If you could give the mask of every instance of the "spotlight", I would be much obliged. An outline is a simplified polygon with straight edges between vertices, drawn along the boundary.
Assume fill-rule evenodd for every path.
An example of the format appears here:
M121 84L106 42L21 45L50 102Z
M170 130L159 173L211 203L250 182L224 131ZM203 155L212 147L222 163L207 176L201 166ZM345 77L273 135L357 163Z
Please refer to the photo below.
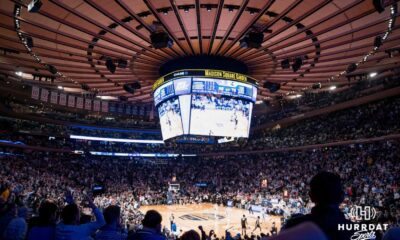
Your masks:
M138 82L133 82L135 83L128 84L124 84L123 87L124 90L129 93L134 94L136 90L141 88L141 84Z
M273 93L279 90L281 85L279 83L275 83L267 81L265 83L264 81L263 87L267 89L272 93Z
M210 5L206 5L206 10L209 12L211 12L212 8L212 6Z
M334 86L330 86L329 89L330 90L332 91L336 89L337 87L333 85Z
M354 63L353 63L349 65L346 71L348 73L354 72L357 68L357 65Z
M158 32L155 32L150 35L150 40L151 38L152 45L155 49L159 49L168 47L168 48L172 47L173 43L173 41L166 32L162 31Z
M47 68L49 72L53 74L57 74L58 70L52 65L47 65Z
M376 76L377 74L377 72L373 72L369 74L369 77L372 78Z
M84 83L82 85L81 83L81 88L86 91L89 91L90 89L89 85L88 85Z
M376 36L374 42L374 47L379 48L382 44L382 37L380 36Z
M29 3L28 8L28 12L35 13L39 11L42 5L42 2L39 0L33 0Z
M292 68L293 72L297 72L301 67L303 63L303 62L301 57L296 57L293 64L292 63Z
M25 41L28 48L33 48L34 46L32 37L28 36L25 36Z
M316 83L312 85L312 89L320 89L321 87L321 83Z
M375 8L375 9L378 13L382 13L384 10L384 0L372 0L373 4L373 5Z
M185 7L183 8L185 13L188 13L189 11L189 7Z
M289 69L290 67L290 60L289 59L285 59L281 61L281 65L282 69Z
M116 66L111 58L107 58L106 61L106 66L107 68L112 74L115 73L116 69Z
M22 73L24 72L18 71L14 73L16 74L16 75L20 77L24 74Z
M60 86L56 87L61 90L63 89L63 86L58 85Z
M245 37L240 40L240 47L245 48L260 48L263 41L264 37L263 33L257 32L249 32Z
M118 67L120 68L124 68L122 69L126 68L128 63L127 60L122 59L118 59Z

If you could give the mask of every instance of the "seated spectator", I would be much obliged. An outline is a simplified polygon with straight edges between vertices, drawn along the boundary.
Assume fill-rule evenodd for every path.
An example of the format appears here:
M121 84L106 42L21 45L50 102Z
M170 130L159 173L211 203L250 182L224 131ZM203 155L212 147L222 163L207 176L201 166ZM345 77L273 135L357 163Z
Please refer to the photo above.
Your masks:
M123 240L127 239L127 234L122 231L121 226L120 217L121 219L121 210L119 206L111 205L106 208L103 212L104 217L106 222L106 225L102 227L95 237L96 240Z
M28 235L28 240L51 240L55 239L55 230L57 219L57 212L58 208L56 204L52 202L46 201L45 201L40 205L39 212L39 216L36 223L33 224L35 224L29 232Z
M188 231L184 233L183 234L180 238L180 240L200 240L200 236L195 230L191 230L189 231Z
M144 218L142 222L143 228L139 230L134 234L127 239L131 240L165 240L166 238L162 235L161 234L161 228L162 216L157 211L153 210L148 210L150 211L147 211Z
M305 222L312 222L318 225L329 238L330 239L338 240L349 239L351 238L352 233L348 231L338 231L338 224L352 223L346 219L344 215L339 208L339 204L343 202L344 197L344 193L342 189L342 184L339 176L329 172L320 172L312 178L310 185L310 199L315 203L315 207L312 208L311 213L303 216L300 216L289 219L283 229L291 228Z
M56 226L56 240L74 240L83 239L81 240L91 239L91 235L95 233L95 231L105 225L105 221L103 215L100 211L94 204L91 199L88 199L89 205L92 209L97 221L84 224L79 224L80 220L80 211L78 207L75 203L69 204L62 209L62 222Z
M9 223L4 231L2 240L24 240L26 236L27 228L26 217L27 219L27 210L25 207L21 207L17 210L15 207L14 212L14 216L15 216Z

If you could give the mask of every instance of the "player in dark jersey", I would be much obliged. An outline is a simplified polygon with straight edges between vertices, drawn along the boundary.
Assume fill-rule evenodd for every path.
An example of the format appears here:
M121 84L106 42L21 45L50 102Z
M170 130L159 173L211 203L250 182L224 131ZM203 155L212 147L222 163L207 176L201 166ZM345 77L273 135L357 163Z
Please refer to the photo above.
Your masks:
M258 216L256 220L255 227L253 231L251 232L254 233L254 232L257 228L260 229L260 233L262 230L260 224L260 216Z
M247 219L244 214L241 220L242 234L243 236L246 235L247 223Z

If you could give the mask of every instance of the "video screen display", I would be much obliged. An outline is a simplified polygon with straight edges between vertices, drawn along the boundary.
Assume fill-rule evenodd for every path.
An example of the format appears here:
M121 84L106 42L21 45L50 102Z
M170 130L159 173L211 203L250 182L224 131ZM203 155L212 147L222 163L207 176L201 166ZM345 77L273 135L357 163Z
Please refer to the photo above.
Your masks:
M253 92L257 93L257 88L249 84L235 81L218 79L198 78L193 78L192 91L193 93L210 94L215 94L227 96L232 96L239 97L250 100L254 101L256 100L254 96Z
M207 96L201 95L192 95L190 125L190 134L196 135L219 136L244 137L248 137L251 118L252 103L248 101L239 99L235 99L224 97Z
M165 140L176 136L183 135L183 131L181 111L179 100L177 97L168 100L159 105L158 109L163 140Z
M216 78L204 76L179 76L155 86L153 91L155 105L158 109L163 139L164 140L183 135L191 136L190 135L226 137L248 137L250 128L253 104L256 100L257 94L257 88L256 84L245 81L233 80L221 78Z

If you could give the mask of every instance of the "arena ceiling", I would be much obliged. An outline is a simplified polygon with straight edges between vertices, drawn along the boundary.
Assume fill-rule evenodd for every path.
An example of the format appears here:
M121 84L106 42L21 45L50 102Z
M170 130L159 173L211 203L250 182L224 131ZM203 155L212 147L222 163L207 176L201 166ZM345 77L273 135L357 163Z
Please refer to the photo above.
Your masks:
M398 17L398 12L391 13L391 2L381 14L376 11L371 0L106 0L54 0L42 1L43 5L37 13L29 13L26 8L30 1L3 0L0 9L0 72L6 75L15 77L15 72L51 77L51 73L46 69L46 64L53 65L58 71L53 86L62 86L65 90L81 92L81 84L87 84L90 90L104 96L125 96L132 102L152 102L151 87L159 76L158 69L164 63L179 56L205 54L228 56L242 61L249 67L249 74L260 82L259 99L282 94L297 94L317 83L321 83L323 87L347 85L349 81L344 72L351 63L360 63L352 74L367 74L371 72L381 72L398 66L398 57L388 58L387 50L400 48L400 31L394 20ZM155 49L151 46L150 35L156 25L161 26L175 42L171 48ZM257 49L241 48L238 42L250 31L264 32L262 47ZM128 60L128 66L124 69L119 67L112 75L105 66L105 57ZM282 69L281 60L303 57L303 65L296 73L291 69ZM133 94L127 93L122 87L124 83L131 83L137 81L141 83L142 88ZM265 81L280 83L282 88L274 94L262 87ZM391 32L379 48L374 50L374 41L377 36L384 36L392 23ZM21 42L29 35L33 41L33 46L30 50ZM34 84L45 84L36 78L31 80ZM16 13L16 5L21 5L21 10ZM372 53L368 58L363 58Z

